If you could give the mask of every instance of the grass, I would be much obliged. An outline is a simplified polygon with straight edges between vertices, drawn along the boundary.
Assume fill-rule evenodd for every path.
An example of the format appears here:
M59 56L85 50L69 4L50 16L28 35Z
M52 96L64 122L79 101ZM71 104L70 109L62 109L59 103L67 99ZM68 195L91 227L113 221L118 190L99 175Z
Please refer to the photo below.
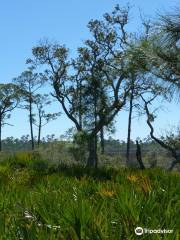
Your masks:
M110 239L114 240L119 239L125 240L142 239L160 239L179 240L180 212L180 174L176 172L170 173L161 169L151 169L143 171L135 169L122 169L103 168L96 170L90 169L86 169L81 166L70 166L62 165L58 166L50 165L35 156L20 154L3 161L0 165L0 239L9 240L19 239L32 240L56 239L89 240ZM141 236L135 236L134 229L138 226L150 229L173 229L173 234L145 234Z

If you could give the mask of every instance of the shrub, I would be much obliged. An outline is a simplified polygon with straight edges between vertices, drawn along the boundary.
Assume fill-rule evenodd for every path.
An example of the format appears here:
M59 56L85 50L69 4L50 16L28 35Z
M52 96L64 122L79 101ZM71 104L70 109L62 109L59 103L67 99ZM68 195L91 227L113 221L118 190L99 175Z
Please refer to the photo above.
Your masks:
M75 161L82 163L84 163L86 159L87 151L87 134L85 132L81 131L77 133L74 136L73 144L69 147L69 150L73 157Z
M42 173L43 173L47 172L48 168L48 162L44 160L38 159L40 160L36 159L35 160L30 162L29 167L30 170L36 171Z

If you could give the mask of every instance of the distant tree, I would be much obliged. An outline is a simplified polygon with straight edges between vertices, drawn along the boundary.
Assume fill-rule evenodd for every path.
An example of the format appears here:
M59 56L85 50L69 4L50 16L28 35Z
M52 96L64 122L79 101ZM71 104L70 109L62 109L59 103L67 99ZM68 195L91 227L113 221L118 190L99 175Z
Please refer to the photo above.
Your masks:
M37 143L38 147L39 147L41 140L41 136L42 128L48 124L50 122L57 119L60 115L61 114L60 112L56 113L46 113L46 107L51 104L51 102L49 96L46 94L38 94L34 96L34 103L36 106L37 110L37 114L34 114L33 117L33 124L38 127L38 139Z
M2 127L5 125L10 125L7 121L11 116L11 112L18 106L20 98L20 93L18 87L11 83L7 83L9 84L0 84L0 151L2 151Z
M37 94L37 90L39 90L42 86L44 82L42 75L35 73L34 74L33 68L29 68L29 69L23 72L19 77L15 78L14 79L14 83L21 89L22 97L22 102L23 102L19 107L28 111L29 113L30 134L31 136L31 147L33 151L35 146L34 140L33 125L33 106L35 99L35 95Z
M64 134L60 135L60 140L65 141L63 140L68 141L73 141L73 139L74 135L78 132L77 131L75 127L73 127L69 128L68 130L66 130Z

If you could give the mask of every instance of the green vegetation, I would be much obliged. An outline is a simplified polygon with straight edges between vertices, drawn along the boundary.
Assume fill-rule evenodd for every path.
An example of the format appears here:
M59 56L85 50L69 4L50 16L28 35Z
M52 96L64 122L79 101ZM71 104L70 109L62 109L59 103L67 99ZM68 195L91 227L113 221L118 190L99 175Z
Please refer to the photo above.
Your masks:
M179 239L180 209L180 201L179 197L180 189L180 174L176 172L169 172L159 169L149 169L143 170L132 169L98 168L100 169L85 168L79 165L69 167L66 165L53 165L40 159L36 154L24 153L19 153L14 156L0 162L0 239L34 239L74 239L88 239L92 240L101 239L140 239L134 233L134 229L138 226L151 229L174 229L173 234L144 234L141 239Z
M159 135L154 126L158 115L159 103L164 106L176 99L179 104L180 56L180 9L151 21L143 20L142 31L130 32L128 28L131 15L129 5L122 7L117 4L111 13L105 13L100 20L94 19L87 24L90 35L77 49L73 49L73 57L71 50L63 44L47 40L43 40L32 47L32 53L26 62L27 69L9 83L5 82L0 84L0 239L7 240L55 240L59 239L70 240L130 240L139 239L135 232L136 226L152 230L172 230L172 234L143 234L140 239L159 239L179 240L180 212L180 172L171 172L164 169L179 170L180 160L180 128L179 124L171 130L166 130L165 134ZM24 110L28 113L29 129L30 135L24 135L19 139L12 137L2 138L3 126L10 125L9 121L12 113L16 108L19 112ZM127 142L106 137L116 130L115 122L118 114L126 110L128 114L127 125ZM57 137L59 126L65 128L64 119L56 127L56 139L54 134L44 137L43 129L49 122L57 119L62 113L73 126L63 135ZM131 134L134 129L132 123L136 114L140 118L144 115L149 131L149 136L141 141L137 132L136 141L131 140ZM120 117L119 124L119 131L123 130ZM54 113L55 101L59 109ZM19 123L23 123L20 114Z
M86 163L87 167L99 167L99 151L104 156L107 133L113 133L116 129L115 122L119 112L128 111L127 126L128 124L126 151L126 166L132 166L131 143L132 123L136 113L139 117L145 116L151 139L171 154L171 164L168 170L172 170L180 163L179 144L179 126L164 137L158 135L154 126L158 115L159 103L166 106L168 102L178 99L180 86L179 85L180 73L179 64L179 38L180 18L179 9L157 17L156 21L142 19L142 32L128 30L131 17L131 8L128 4L124 7L116 5L112 12L104 14L101 20L95 19L90 20L87 26L91 37L87 39L75 50L76 54L72 57L70 49L63 44L45 39L33 46L31 56L26 60L27 68L17 77L13 78L13 82L0 84L0 152L5 150L4 145L12 152L17 145L22 151L22 143L25 142L26 149L37 150L45 143L42 130L49 122L55 120L63 113L73 125L66 133L71 135L73 142L71 146L71 152L75 160ZM30 137L26 134L19 140L12 137L3 140L1 136L4 125L10 125L9 120L14 109L25 110L28 114ZM144 168L141 152L140 140L136 139L137 151L136 156L141 168ZM59 108L58 112L54 112L54 101L58 104ZM151 165L156 166L154 158ZM13 146L9 147L10 142Z

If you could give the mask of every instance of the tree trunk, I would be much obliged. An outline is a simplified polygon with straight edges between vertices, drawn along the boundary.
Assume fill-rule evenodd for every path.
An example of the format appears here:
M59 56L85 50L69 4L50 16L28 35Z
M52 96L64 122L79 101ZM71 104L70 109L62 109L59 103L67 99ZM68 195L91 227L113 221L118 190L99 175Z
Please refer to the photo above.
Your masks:
M171 171L177 163L180 163L180 160L178 155L176 149L168 145L161 140L154 136L154 128L152 124L151 123L151 118L152 114L150 114L148 106L148 102L144 101L146 100L144 98L143 100L145 104L145 109L147 116L147 121L146 121L150 129L150 134L151 138L155 141L161 146L165 149L171 152L172 157L175 159L172 163L169 169Z
M0 153L2 150L2 117L0 115Z
M131 129L132 115L133 107L134 91L134 82L132 85L130 99L129 113L128 122L128 131L127 142L126 157L126 162L127 166L130 166L130 149L131 133Z
M98 142L97 135L97 131L96 133L97 125L97 116L98 118L97 111L97 102L98 98L97 93L96 85L95 83L94 93L94 97L93 95L94 99L94 124L95 132L92 134L90 135L93 137L90 137L89 154L89 156L88 161L92 167L93 167L97 168L98 164L97 147L97 140ZM92 138L92 143L91 141Z
M79 91L79 123L81 130L82 128L82 84L80 80L80 83L78 87Z
M138 141L136 139L136 144L137 148L136 153L136 157L141 169L145 169L145 167L142 160L141 147Z
M95 142L94 140L95 148L95 168L99 167L98 166L98 161L97 148L98 140L98 136L96 133L95 138Z
M42 124L42 120L40 116L39 121L38 134L38 148L40 146L41 138L41 134Z
M32 108L32 101L30 98L30 107L29 105L30 109L29 108L30 113L29 117L30 125L31 139L31 147L33 151L34 149L34 143L33 128L33 123Z
M101 143L100 141L101 145L101 154L104 154L105 149L104 142L104 128L103 126L100 132L100 139Z
M96 136L94 135L89 137L88 145L89 157L88 155L87 166L90 167L97 167L98 162L97 149L97 134Z
M176 160L172 161L171 165L168 170L171 171L172 171L176 164L180 163L180 161Z

